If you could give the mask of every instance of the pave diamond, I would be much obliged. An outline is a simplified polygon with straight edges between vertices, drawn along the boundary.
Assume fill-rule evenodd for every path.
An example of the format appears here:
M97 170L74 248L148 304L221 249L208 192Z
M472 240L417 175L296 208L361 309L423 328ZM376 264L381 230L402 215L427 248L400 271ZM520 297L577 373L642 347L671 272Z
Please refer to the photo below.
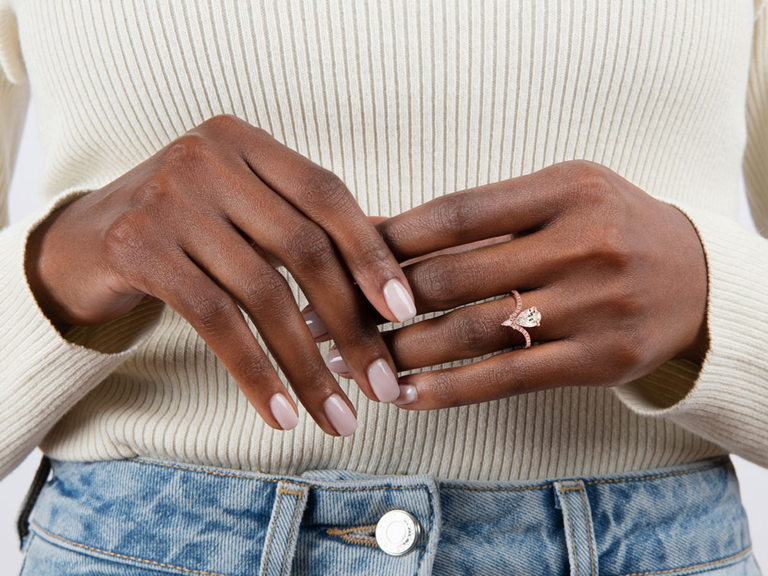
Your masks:
M533 307L523 311L518 315L516 319L519 324L524 327L532 327L540 325L541 316L540 312L535 308L537 307Z

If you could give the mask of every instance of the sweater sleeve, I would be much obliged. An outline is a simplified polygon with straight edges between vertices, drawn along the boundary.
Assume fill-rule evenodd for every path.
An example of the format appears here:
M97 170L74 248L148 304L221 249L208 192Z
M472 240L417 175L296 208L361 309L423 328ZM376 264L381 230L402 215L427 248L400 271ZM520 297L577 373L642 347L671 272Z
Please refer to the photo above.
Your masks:
M29 234L59 207L76 200L89 192L78 188L65 189L38 211L11 225L8 221L8 192L30 98L30 87L21 54L15 17L9 8L0 2L0 324L3 328L0 334L0 473L0 480L20 463L54 425L57 420L145 342L158 325L164 303L159 300L145 300L129 313L111 322L93 326L73 326L64 336L57 330L40 308L27 280L24 264L24 255Z
M674 201L665 200L685 213L696 229L704 249L708 271L707 320L710 338L710 346L701 365L685 360L672 360L645 377L615 388L618 398L634 411L642 415L665 417L732 452L764 467L768 467L768 16L765 2L755 20L755 31L747 95L747 143L743 164L748 201L758 233L747 230L731 219L720 214Z

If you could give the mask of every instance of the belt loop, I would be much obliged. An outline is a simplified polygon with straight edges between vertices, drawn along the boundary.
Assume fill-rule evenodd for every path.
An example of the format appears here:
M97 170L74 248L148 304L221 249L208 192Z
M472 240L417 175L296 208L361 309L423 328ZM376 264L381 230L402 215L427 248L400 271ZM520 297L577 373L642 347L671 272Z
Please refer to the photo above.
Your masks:
M276 496L260 563L259 576L286 576L290 574L301 522L308 498L309 486L282 481L277 484Z
M557 500L557 507L562 510L567 548L571 571L570 576L597 576L599 572L598 563L598 556L596 547L592 516L584 482L580 480L567 480L553 482Z
M51 463L49 458L45 455L43 455L30 487L23 501L22 507L17 518L17 531L20 543L20 549L23 550L24 542L29 533L29 518L39 495L43 488L48 478L51 468Z

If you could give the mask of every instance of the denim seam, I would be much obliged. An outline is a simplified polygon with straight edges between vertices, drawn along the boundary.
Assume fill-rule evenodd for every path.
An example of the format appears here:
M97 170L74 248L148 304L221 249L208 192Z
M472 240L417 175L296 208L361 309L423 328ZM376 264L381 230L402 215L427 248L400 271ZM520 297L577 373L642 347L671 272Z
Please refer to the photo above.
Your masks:
M722 465L725 461L721 461L693 469L646 476L597 480L585 482L585 485L589 485L605 483L634 482L668 477L695 473L718 467Z
M417 576L421 570L422 563L428 546L430 541L431 534L433 530L434 526L434 507L435 509L434 496L429 489L427 493L430 504L430 509L429 528L425 537L424 546L421 552L417 568L415 574Z
M132 556L109 551L94 547L74 541L53 533L47 530L32 520L30 523L38 530L52 538L89 551L101 553L110 556L122 559L131 560L138 562L177 570L193 574L198 574L206 576L228 576L220 573L192 569L152 560Z
M592 527L583 485L576 486L568 486L560 488L563 492L570 491L574 491L578 490L583 504L583 511L587 529L588 547L589 545L591 568L591 576L595 576L595 564L593 548L592 531ZM568 505L568 498L565 496L566 505ZM570 507L569 509L569 517L570 515Z
M563 499L565 502L567 510L567 517L570 531L571 535L571 542L574 560L574 564L575 574L572 576L580 576L578 567L577 550L578 546L576 542L573 526L572 512L571 511L568 497L564 495ZM567 488L562 488L563 491L567 490ZM569 489L575 489L574 487Z
M291 527L289 531L288 536L286 541L290 546L293 532L296 526L296 517L300 508L298 500L294 508L294 512L293 516L291 520ZM305 493L291 490L284 490L283 493L286 494L290 494L295 496L298 498L303 498ZM288 553L284 554L283 562L279 576L284 576L286 566L288 558Z
M585 481L584 485L592 485L606 483L631 482L642 481L680 475L692 474L721 466L724 461L718 462L687 470L644 476L640 476L612 479ZM539 490L553 487L553 483L549 483L537 486L519 487L479 487L463 486L446 483L439 483L440 488L476 491L505 491L509 492L529 490Z
M338 491L362 491L392 489L397 490L408 490L423 489L429 487L425 484L406 486L381 485L356 488L350 487L335 487L325 486L302 480L294 477L258 478L241 474L227 473L190 467L167 463L153 462L144 461L132 458L127 460L145 465L173 468L188 471L224 477L231 477L255 481L263 481L275 483L286 481L299 485L303 485L321 490Z
M715 566L735 559L750 552L753 549L751 543L748 547L739 552L727 557L712 561L678 568L656 571L651 571L631 573L620 575L623 576L649 576L661 574L669 574L697 568L701 568L711 566Z
M242 479L277 483L289 478L278 477L274 478L256 478L247 475L216 471L156 461L148 461L136 458L125 459L140 464L171 468L217 476L241 478ZM591 485L605 483L630 482L647 480L695 473L721 466L727 459L721 459L716 462L687 470L651 475L612 479L585 481L584 485ZM389 485L375 486L370 486L362 488L347 488L331 487L304 481L296 478L290 478L290 481L296 484L309 486L318 489L334 491L361 491L377 489L393 489L406 490L428 488L424 484L409 486L393 486ZM553 487L552 483L537 486L509 488L499 487L470 487L438 482L439 488L480 491L511 491L538 490Z
M343 529L335 527L327 528L326 531L330 536L337 537L351 544L371 546L374 547L378 547L375 538L371 537L367 538L354 536L350 534L376 529L376 525L369 525L367 526L359 526Z
M269 559L271 551L271 546L278 521L281 506L284 493L281 491L278 492L279 495L277 505L275 512L273 516L275 520L272 524L272 528L270 533L264 560L262 564L266 570L269 565Z
M593 532L589 510L588 507L584 486L580 484L579 491L584 507L584 514L587 526L587 533L591 565L591 576L595 576L595 562L593 542Z

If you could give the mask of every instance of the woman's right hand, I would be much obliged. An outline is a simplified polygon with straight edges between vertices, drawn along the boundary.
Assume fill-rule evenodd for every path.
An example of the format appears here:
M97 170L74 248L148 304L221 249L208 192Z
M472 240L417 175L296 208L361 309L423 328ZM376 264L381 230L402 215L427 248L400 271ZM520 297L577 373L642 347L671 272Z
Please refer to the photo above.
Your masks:
M119 318L147 298L160 298L186 319L219 358L264 420L272 427L286 429L296 426L296 408L264 351L259 346L237 304L248 314L289 380L299 400L322 429L330 435L350 435L356 427L355 409L327 368L311 332L300 311L285 278L274 267L283 265L291 272L343 356L355 381L369 398L389 403L399 396L395 365L365 300L390 321L404 321L414 316L416 311L406 277L384 241L340 179L242 119L224 113L204 121L119 178L56 211L30 234L27 252L27 273L38 303L55 324L92 325Z

